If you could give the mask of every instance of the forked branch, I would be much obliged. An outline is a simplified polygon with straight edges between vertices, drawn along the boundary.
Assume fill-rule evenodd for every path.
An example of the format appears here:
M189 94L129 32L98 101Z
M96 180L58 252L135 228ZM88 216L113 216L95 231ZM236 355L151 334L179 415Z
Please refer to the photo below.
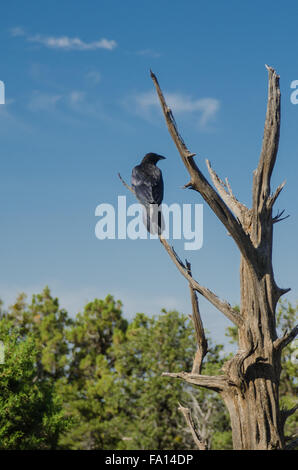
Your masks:
M214 170L213 170L209 161L210 160L206 160L207 168L214 185L223 200L229 208L239 220L245 232L248 232L250 226L251 220L251 212L244 204L240 203L234 195L232 191L231 187L227 178L225 182L221 180Z
M272 208L285 183L280 184L272 197L270 194L270 185L272 172L275 164L279 144L280 126L280 98L279 77L273 68L266 66L268 73L268 97L263 139L261 151L257 169L254 171L253 178L252 222L252 226L251 235L254 245L260 247L261 253L265 248L270 254L272 247L272 224L282 220L278 217L272 218Z
M272 218L272 223L274 224L282 221L283 220L287 219L289 216L289 214L283 217L282 217L285 211L286 210L282 210L281 212L278 211L277 215Z
M284 187L286 183L286 181L283 181L277 188L274 194L268 198L267 203L267 205L268 209L272 208L280 193Z
M266 65L269 77L267 107L262 146L258 166L254 173L253 190L253 209L255 213L257 210L261 211L262 205L267 202L267 201L270 196L270 181L276 158L278 149L280 129L280 99L279 76L274 69ZM278 195L283 186L278 189Z
M190 152L178 131L176 123L171 110L167 104L156 77L151 70L151 77L155 86L160 102L167 125L168 129L179 152L183 162L190 176L191 180L186 186L199 192L204 199L223 224L234 239L248 265L254 265L255 261L255 251L250 239L243 229L240 222L237 220L227 205L215 189L209 183L197 166L193 158L195 154Z
M280 350L284 348L292 341L293 341L298 334L298 325L297 325L289 332L286 331L282 337L275 340L273 344L275 349L278 350Z

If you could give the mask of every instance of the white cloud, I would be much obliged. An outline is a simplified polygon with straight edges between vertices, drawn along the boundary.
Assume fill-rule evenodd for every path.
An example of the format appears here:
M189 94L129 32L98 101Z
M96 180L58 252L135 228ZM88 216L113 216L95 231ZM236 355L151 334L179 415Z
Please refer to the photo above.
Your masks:
M23 28L21 27L14 27L10 29L10 32L11 36L15 37L22 36L26 35L26 34Z
M82 51L91 50L104 49L109 50L113 50L117 45L116 41L103 38L95 41L87 42L77 37L59 36L61 37L50 36L46 36L37 34L33 36L26 33L23 28L19 27L15 27L10 29L10 34L14 37L21 36L25 36L27 41L40 44L52 49L73 50L78 50Z
M174 114L184 114L188 113L193 115L201 128L205 128L215 117L220 107L220 103L217 99L208 97L208 98L193 99L191 96L180 93L165 93L165 98L168 105L172 110ZM148 119L152 118L155 109L160 106L156 92L153 89L152 91L140 93L136 93L124 101L125 106L137 114Z
M28 107L30 111L56 111L59 105L64 108L78 109L85 104L85 92L74 90L63 94L59 94L43 92L36 90L32 93L28 103Z
M169 105L176 113L191 112L200 112L201 114L199 121L202 126L205 126L208 122L214 118L219 108L219 101L214 98L204 98L193 100L188 96L177 94L169 94L166 98Z
M105 49L110 50L114 49L117 45L116 41L103 38L99 40L91 42L86 42L77 37L71 38L67 36L55 37L51 36L47 36L35 35L36 36L29 37L28 41L32 42L39 43L47 47L56 49L73 50L79 50L84 51L88 50Z
M27 107L31 112L44 113L50 113L55 114L55 119L60 119L64 122L79 124L85 124L85 117L97 120L102 120L106 123L113 120L105 111L100 100L90 97L86 92L78 90L71 90L60 94L56 93L44 92L39 90L35 90L28 99L27 103Z

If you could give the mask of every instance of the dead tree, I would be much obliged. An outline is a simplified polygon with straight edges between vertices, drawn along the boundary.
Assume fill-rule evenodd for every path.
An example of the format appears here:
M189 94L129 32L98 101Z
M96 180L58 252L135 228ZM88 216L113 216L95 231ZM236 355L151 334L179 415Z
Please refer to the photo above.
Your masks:
M159 239L180 272L189 283L192 303L192 314L198 347L191 372L165 372L163 375L184 380L190 384L218 392L224 400L230 414L233 442L233 449L238 450L261 450L284 449L285 445L283 428L286 420L296 409L281 410L279 404L279 383L281 368L281 352L298 334L298 325L290 332L286 331L282 337L277 338L275 315L277 303L281 296L291 290L278 287L274 278L272 259L273 225L283 219L284 210L273 217L273 206L285 184L281 183L271 194L270 181L278 150L280 123L280 98L279 77L273 68L266 66L269 76L267 109L262 147L257 169L253 173L252 198L252 207L248 208L235 197L228 180L222 181L211 167L210 162L206 161L208 171L214 187L206 179L194 160L196 154L189 151L178 130L172 111L167 104L156 77L151 71L151 76L157 92L168 129L191 179L184 187L198 192L217 216L234 240L240 252L240 312L235 309L226 301L221 300L209 289L203 286L193 278L189 261L182 262L176 252L161 235ZM238 328L238 351L234 357L223 365L223 375L209 376L201 374L202 362L207 351L207 343L200 315L196 293L202 295ZM199 449L206 449L207 445L195 426L188 409L180 405L179 409L183 414ZM129 190L134 191L119 175L122 182Z
M283 429L286 417L291 414L291 410L281 410L279 404L279 383L281 368L281 350L298 334L298 326L280 338L277 337L275 317L276 306L280 297L291 289L279 288L275 282L272 264L273 225L283 219L283 212L273 216L273 207L285 183L280 184L275 191L271 194L270 181L278 150L280 123L280 98L279 77L273 68L266 66L269 77L267 109L262 147L257 169L253 172L252 199L252 207L249 208L237 200L227 179L223 182L212 168L207 159L207 167L213 186L208 182L195 162L195 154L189 151L179 132L171 110L167 104L156 77L151 71L151 77L155 86L169 131L191 179L184 187L198 192L217 216L234 240L240 252L241 259L240 264L240 313L227 302L221 300L209 289L198 283L193 277L188 262L183 263L174 250L161 235L160 241L179 270L189 283L193 307L193 316L198 344L198 352L191 372L165 372L164 375L181 379L194 385L218 392L222 397L230 413L234 449L260 449L264 450L285 448ZM201 365L207 347L202 325L196 313L196 302L195 293L199 293L210 302L238 328L239 348L235 356L224 365L222 375L208 376L201 374ZM205 444L197 437L202 449Z

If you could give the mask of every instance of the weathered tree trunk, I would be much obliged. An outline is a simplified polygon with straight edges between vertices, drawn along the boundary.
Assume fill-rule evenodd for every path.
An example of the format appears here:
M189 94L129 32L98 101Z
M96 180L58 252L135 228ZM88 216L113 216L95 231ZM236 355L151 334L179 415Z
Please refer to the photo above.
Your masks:
M198 191L233 238L239 249L241 257L240 274L241 299L239 312L227 302L220 299L209 289L198 283L192 276L191 267L187 260L184 264L173 249L161 235L160 240L173 262L189 283L193 310L192 314L198 347L191 372L165 372L164 375L182 379L191 384L213 390L221 394L230 414L234 449L260 450L281 449L285 447L283 431L286 418L292 414L296 408L289 410L279 410L279 383L281 368L281 351L298 334L298 326L278 339L276 331L275 320L276 305L280 297L291 289L281 289L275 283L272 264L272 244L274 224L282 220L283 211L272 217L273 206L285 183L280 184L275 192L271 195L270 182L278 150L280 122L280 100L279 77L273 69L267 66L269 78L267 110L262 148L257 169L254 171L251 209L240 203L234 195L227 179L223 182L211 167L210 162L206 161L207 167L215 189L211 186L194 161L195 154L190 152L178 131L172 112L167 105L156 77L151 71L151 74L161 105L169 131L190 177L190 181L183 187ZM205 297L238 328L239 348L237 354L223 366L223 375L211 376L201 375L202 362L207 351L207 343L200 315L196 292ZM188 409L180 406L199 449L207 449L207 444L195 428ZM120 177L125 186L132 190Z
M270 275L265 275L260 279L256 279L250 272L243 258L241 264L241 315L244 320L243 325L238 329L239 341L239 352L232 360L225 364L224 369L231 382L228 388L221 393L229 411L231 419L234 449L282 449L284 445L283 431L280 418L278 390L280 371L280 356L273 346L276 339L275 320L274 316L276 303L271 294L271 282Z
M207 160L207 168L216 190L208 182L194 161L195 154L189 151L179 133L172 113L167 105L155 75L151 71L151 76L158 94L168 128L190 177L190 182L184 186L199 192L232 236L240 251L241 257L240 275L241 297L240 312L232 308L228 302L220 300L213 292L199 284L192 276L189 263L183 263L174 250L161 235L160 240L182 275L188 280L192 292L193 317L197 335L198 349L192 372L167 372L163 375L177 377L195 385L220 392L230 413L234 449L283 449L285 445L283 431L285 419L291 413L279 409L279 381L281 369L281 350L297 335L297 328L277 339L275 323L275 312L278 299L290 289L280 289L275 283L272 265L272 246L273 224L281 220L282 213L272 216L273 205L284 185L283 183L271 194L270 181L278 149L280 121L280 100L279 77L272 68L267 67L269 78L268 101L262 149L258 166L254 173L252 193L252 208L249 209L237 200L228 181L224 182L218 177ZM201 375L201 364L207 349L198 308L194 296L195 291L200 293L214 305L238 327L239 347L237 354L223 366L224 375L214 376ZM205 447L197 435L198 446ZM187 422L191 427L191 419Z

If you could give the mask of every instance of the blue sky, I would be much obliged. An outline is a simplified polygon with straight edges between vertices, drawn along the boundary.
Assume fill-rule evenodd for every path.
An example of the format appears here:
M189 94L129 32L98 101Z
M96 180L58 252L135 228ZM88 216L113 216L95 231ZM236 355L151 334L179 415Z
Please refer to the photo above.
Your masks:
M153 315L165 307L190 313L189 288L157 240L98 240L94 235L96 206L104 202L116 204L118 195L127 195L128 203L136 202L117 179L118 170L128 181L132 169L148 151L154 151L168 157L161 165L165 182L165 202L202 203L200 195L180 188L189 180L155 101L153 85L149 73L150 67L155 72L170 103L180 130L190 150L197 154L197 161L206 176L206 157L222 178L228 177L235 193L242 202L250 205L252 172L257 165L262 140L267 92L267 73L264 63L274 66L281 76L282 114L280 149L272 181L273 189L286 178L287 184L279 198L276 209L286 209L291 218L275 226L274 265L278 285L293 288L287 297L294 302L298 299L297 284L297 154L298 106L291 103L291 82L298 79L298 6L297 2L257 1L245 2L153 0L149 1L53 1L2 2L0 25L1 79L6 86L6 104L0 106L1 169L0 176L1 252L0 295L6 305L12 302L18 292L37 293L47 284L73 315L90 299L111 294L123 301L125 315L130 316L139 310ZM175 247L181 257L187 256L192 263L194 277L232 304L239 302L239 255L233 241L204 203L204 243L201 250L183 253L183 242L175 242ZM214 340L222 342L224 329L230 323L203 299L200 303L204 322Z

